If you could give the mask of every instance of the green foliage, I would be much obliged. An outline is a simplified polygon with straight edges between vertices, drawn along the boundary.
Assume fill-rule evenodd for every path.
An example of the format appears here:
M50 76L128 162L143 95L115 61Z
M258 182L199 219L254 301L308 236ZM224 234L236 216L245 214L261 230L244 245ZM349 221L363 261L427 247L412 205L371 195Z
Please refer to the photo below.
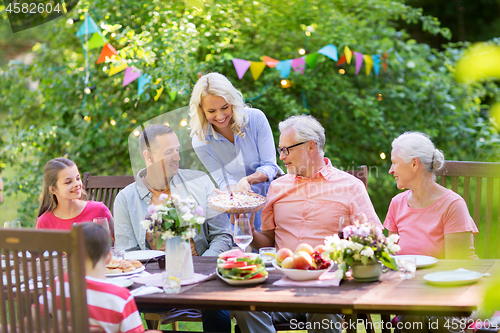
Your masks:
M415 130L428 133L448 159L491 160L499 153L499 135L489 122L487 108L482 105L484 99L498 93L498 86L492 83L464 86L453 81L453 65L462 51L460 45L451 45L441 54L408 38L406 33L395 28L397 20L418 21L431 33L449 37L449 30L441 28L436 18L422 16L421 10L406 6L402 1L375 0L293 1L286 3L280 0L252 1L172 1L152 0L147 2L94 0L80 3L75 12L83 19L87 9L101 27L104 35L127 62L152 76L144 94L138 96L136 82L122 88L123 73L110 77L103 70L110 63L95 65L100 50L89 50L89 82L85 83L87 69L80 41L75 35L80 23L70 27L62 19L45 25L46 43L35 45L36 61L29 66L11 62L0 75L0 107L9 108L9 117L2 130L10 133L2 144L0 159L23 170L19 177L7 183L7 191L23 191L30 196L21 207L23 219L32 220L40 191L43 165L51 158L63 155L75 160L81 172L89 171L94 174L131 174L127 139L132 130L149 119L188 104L191 89L199 73L217 71L225 74L254 106L265 111L278 143L277 123L290 115L308 113L318 118L325 127L327 135L326 155L338 166L344 169L366 164L371 172L369 190L377 212L383 217L397 188L387 172L390 162L380 158L380 153L390 156L391 140L404 131ZM305 74L291 73L292 88L280 89L278 71L267 68L256 82L248 72L242 80L238 80L231 61L233 57L257 61L263 55L283 60L297 57L299 47L313 53L328 44L335 44L341 51L345 45L364 54L379 54L389 52L388 70L376 76L354 75L354 65L343 65L345 75L340 74L335 62L320 54L315 69L306 69ZM165 91L156 103L152 98L163 83ZM85 95L82 90L93 83L97 87L91 95ZM177 91L177 99L172 102L167 93ZM38 81L38 90L29 90L28 85Z

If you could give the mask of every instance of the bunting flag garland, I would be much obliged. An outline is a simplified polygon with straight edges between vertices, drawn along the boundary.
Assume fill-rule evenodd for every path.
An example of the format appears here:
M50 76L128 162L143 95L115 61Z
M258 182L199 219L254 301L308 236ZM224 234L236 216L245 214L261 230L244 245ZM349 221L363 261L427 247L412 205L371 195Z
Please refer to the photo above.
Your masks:
M97 48L104 46L107 42L105 38L102 36L100 32L96 32L96 34L95 32L90 40L89 39L88 45L88 49L92 49Z
M369 55L363 55L363 59L365 63L366 72L366 76L369 76L371 70L373 66L373 61L371 56Z
M306 63L304 58L302 56L301 58L293 59L292 58L291 65L293 69L301 74L305 73L304 72Z
M275 67L276 69L280 71L280 73L281 77L286 78L287 78L290 73L291 68L292 60L287 60L283 61L280 61Z
M379 75L380 63L380 55L373 55L371 56L373 63L373 67L375 74L376 75L378 76Z
M335 61L338 61L338 56L337 47L333 45L329 44L331 45L328 45L319 50L318 53L322 54L330 58Z
M352 52L348 46L345 46L344 51L344 53L347 64L350 64L351 62L352 56Z
M163 84L160 89L156 89L156 94L154 98L155 101L157 101L161 95L164 89L164 88ZM161 78L159 78L153 83L156 85L157 85L161 82Z
M97 64L99 64L106 61L106 57L107 58L111 59L112 56L117 55L117 51L114 48L110 43L106 43L101 51L100 55L97 61Z
M127 67L125 70L125 72L122 85L124 87L140 77L141 73L140 72L137 68L133 67Z
M358 52L353 52L355 57L356 73L356 75L358 75L362 65L363 61L363 54L362 54Z
M112 76L126 69L128 66L126 62L122 62L122 63L117 62L116 64L111 64L110 69L108 75L108 76ZM117 66L115 65L120 64Z
M264 55L263 57L263 61L268 67L273 68L279 63L279 60L274 59Z
M340 66L344 64L345 62L346 64L346 57L344 53L337 63L337 66Z
M313 69L314 69L317 61L318 55L319 54L315 52L315 53L310 54L306 56L305 61L310 68Z
M388 53L386 52L381 58L381 59L383 63L384 72L387 72L387 64L386 60L388 59Z
M234 58L232 60L238 76L240 80L242 78L250 66L251 64L251 62L246 60Z
M151 76L147 74L142 74L144 75L139 76L138 81L138 94L139 96L143 94L141 93L144 93L144 86L151 81Z
M255 82L258 78L259 78L264 69L265 69L266 65L264 62L251 62L250 69Z
M99 27L97 25L90 15L87 15L84 21L76 34L77 37L84 36L88 34L93 34L100 31Z

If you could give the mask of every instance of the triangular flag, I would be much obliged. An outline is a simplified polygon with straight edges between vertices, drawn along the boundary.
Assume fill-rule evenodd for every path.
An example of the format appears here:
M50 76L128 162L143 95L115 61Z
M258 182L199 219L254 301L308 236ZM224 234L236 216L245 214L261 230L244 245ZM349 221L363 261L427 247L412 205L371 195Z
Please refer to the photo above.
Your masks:
M106 57L110 58L114 55L117 55L117 51L114 48L110 43L106 43L103 47L101 51L100 55L97 61L97 64L99 64L105 61L106 61Z
M234 58L232 60L239 79L243 79L242 78L250 66L251 64L251 62L246 60Z
M261 62L251 62L250 69L250 70L255 81L259 78L263 70L265 69L266 65L265 63Z
M176 97L177 91L171 91L170 90L169 95L172 101L174 101Z
M137 68L133 67L126 67L124 77L122 85L124 87L132 82L138 78L141 74L139 70Z
M77 37L83 36L89 34L93 34L100 31L99 27L97 25L90 15L87 15L85 19L81 26L76 34Z
M276 69L280 71L280 73L281 77L286 78L287 78L290 73L292 60L290 59L291 60L280 61L275 67Z
M388 53L386 53L388 52L384 53L383 57L381 58L383 63L384 72L387 72L387 67Z
M162 88L156 90L157 93L155 97L154 98L155 101L157 101L162 93L164 89L164 86L160 87Z
M96 32L96 34L95 32L90 40L89 39L88 45L88 49L100 48L101 47L107 43L106 39L98 32Z
M371 56L369 55L365 55L364 54L363 59L365 63L366 71L366 76L369 76L371 70L373 66L373 61Z
M337 47L334 45L330 45L332 44L328 45L319 50L318 53L322 54L330 58L335 61L338 61L338 56Z
M376 54L378 55L374 55L370 56L372 57L374 71L377 76L379 75L380 63L380 55Z
M346 57L344 53L337 63L337 66L340 66L344 64L345 62L346 64Z
M151 78L151 76L146 74L139 76L138 81L138 95L140 96L145 91L144 88L145 85L150 82Z
M318 53L316 52L314 53L312 53L306 56L305 61L310 68L313 69L314 69L317 61Z
M301 58L292 59L291 65L294 70L302 74L304 73L305 65L306 65L305 60L302 56Z
M363 54L362 54L358 52L353 52L355 56L356 70L356 75L358 75L363 62Z
M126 62L121 62L123 63L118 62L114 64L112 64L110 65L110 69L108 75L109 76L115 75L116 74L126 69L128 66ZM120 64L117 66L115 65Z
M344 53L347 64L350 64L351 62L352 56L352 52L347 45L346 47L345 45L344 52Z
M263 57L263 61L268 67L273 68L279 63L279 60L274 59L264 55Z

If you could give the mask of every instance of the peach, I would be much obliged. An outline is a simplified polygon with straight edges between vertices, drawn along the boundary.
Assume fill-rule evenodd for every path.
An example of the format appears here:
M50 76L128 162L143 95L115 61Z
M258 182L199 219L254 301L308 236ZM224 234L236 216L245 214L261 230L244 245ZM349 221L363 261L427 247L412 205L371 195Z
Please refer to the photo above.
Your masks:
M284 261L283 259L282 268L289 269L294 269L295 267L293 262L294 260L293 256L292 256L285 258L285 260Z
M293 263L295 268L298 269L306 270L313 265L313 261L311 255L308 253L304 251L299 251L294 255L293 259Z
M288 257L292 256L294 255L292 251L290 249L286 248L282 248L277 252L276 257L277 264L280 266L282 266L283 261Z
M326 250L326 246L322 244L318 245L314 248L314 251L316 251L320 254L321 254Z
M314 251L314 250L312 246L308 244L304 243L302 243L298 245L295 251L295 255L296 254L300 251L302 251L308 253L310 256Z

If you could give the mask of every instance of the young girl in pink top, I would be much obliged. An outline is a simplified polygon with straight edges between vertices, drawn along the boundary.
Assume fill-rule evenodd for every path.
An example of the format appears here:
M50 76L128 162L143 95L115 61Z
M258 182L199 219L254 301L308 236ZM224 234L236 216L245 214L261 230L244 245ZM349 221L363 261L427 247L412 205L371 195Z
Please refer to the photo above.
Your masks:
M93 221L94 218L101 217L106 217L109 222L110 231L112 236L114 235L114 225L112 216L108 208L101 202L87 201L87 195L82 186L81 176L75 163L68 159L60 157L51 160L44 166L42 199L40 204L36 228L39 229L70 229L74 223Z
M392 200L384 224L391 234L396 232L400 237L399 244L401 248L400 254L427 255L445 259L461 259L474 258L473 233L478 233L478 229L470 215L465 202L458 194L436 183L435 171L439 170L444 164L444 156L426 135L416 132L408 132L401 135L393 141L392 146L391 159L392 163L389 173L395 177L398 189L409 189L395 196Z

